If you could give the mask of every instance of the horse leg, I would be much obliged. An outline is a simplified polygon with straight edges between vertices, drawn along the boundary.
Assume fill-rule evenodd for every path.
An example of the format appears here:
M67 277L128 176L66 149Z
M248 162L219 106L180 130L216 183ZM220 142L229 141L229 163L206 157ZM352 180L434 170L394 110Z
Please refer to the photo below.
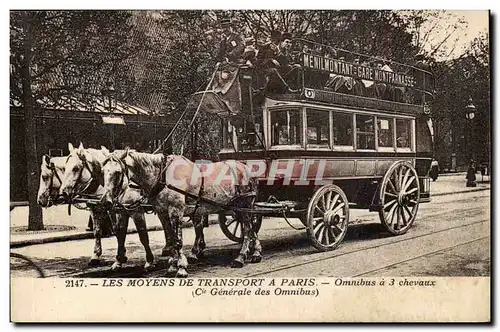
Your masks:
M177 268L175 263L176 255L175 249L172 243L174 241L175 235L174 231L172 227L168 213L158 213L158 217L161 221L166 239L166 244L162 251L161 256L166 257L167 262L168 266L167 273L169 274L177 272Z
M127 233L129 217L126 213L115 214L109 211L110 216L113 221L112 226L117 239L118 244L117 253L116 257L111 269L116 270L122 267L122 264L126 263L127 261L125 243Z
M237 258L233 260L232 265L233 268L239 268L243 267L246 260L249 254L251 248L252 240L250 236L252 225L248 214L236 212L236 218L241 219L242 233L243 237L244 237L240 252Z
M102 236L101 225L103 219L109 217L104 213L95 209L91 209L91 215L92 215L94 230L93 228L95 241L93 254L88 264L91 268L99 265L100 261L100 257L102 254L102 249L101 240Z
M183 240L181 223L183 215L183 211L175 207L169 207L169 218L174 234L175 248L177 256L174 261L177 266L177 272L176 277L185 278L188 276L187 272L188 262L186 257L183 252Z
M151 268L154 261L154 256L151 250L149 243L149 238L146 225L146 221L144 215L142 211L136 212L131 216L134 222L141 242L145 249L146 253L146 262L143 269L147 270Z
M188 260L192 263L197 262L203 253L204 248L205 249L206 245L204 240L204 236L203 231L204 225L202 216L195 214L192 219L195 232L195 239L193 247L189 256L188 254Z
M158 213L158 216L162 225L163 231L164 231L165 241L165 245L162 249L162 251L161 256L165 257L169 257L172 256L173 248L171 232L172 231L168 229L171 227L166 214L163 218L159 216L164 214L162 213L163 214Z
M253 251L251 259L251 263L258 263L262 261L262 247L260 242L258 238L257 231L256 233L253 229L252 232L253 244L252 242Z

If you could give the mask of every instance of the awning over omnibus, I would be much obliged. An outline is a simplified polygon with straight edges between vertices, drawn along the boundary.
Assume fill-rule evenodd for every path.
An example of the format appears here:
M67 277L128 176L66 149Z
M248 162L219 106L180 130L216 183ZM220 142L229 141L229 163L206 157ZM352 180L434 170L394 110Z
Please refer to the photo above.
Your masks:
M189 102L188 106L196 109L201 101L200 110L219 115L224 117L239 114L241 110L241 106L240 83L238 77L239 67L228 64L222 64L213 75L215 75L210 85L205 92L198 92L194 94Z
M202 91L196 93L192 95L188 103L187 108L196 110L200 104L200 110L204 112L212 113L225 118L229 116L234 115L231 110L221 97L220 97L213 91Z

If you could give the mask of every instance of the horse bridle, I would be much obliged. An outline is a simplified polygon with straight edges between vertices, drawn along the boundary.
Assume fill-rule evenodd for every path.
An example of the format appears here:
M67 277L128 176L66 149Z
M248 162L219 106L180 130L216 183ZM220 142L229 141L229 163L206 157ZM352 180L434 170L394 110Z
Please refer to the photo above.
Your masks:
M78 191L78 194L84 193L91 185L93 181L96 181L93 177L93 172L89 165L87 160L85 156L76 154L76 155L80 161L82 161L83 166L84 167L80 168L80 172L76 181L77 184L79 184L82 177L83 176L83 172L85 168L89 171L90 177L90 178L87 182L82 185L83 189ZM71 156L69 154L66 160L66 164ZM80 187L82 186L77 186Z
M127 188L124 185L125 177L127 177L127 181L130 182L130 177L128 173L128 168L123 161L119 158L113 155L109 155L105 160L103 163L103 166L107 164L108 162L112 160L118 163L119 164L122 171L119 183L120 192L119 193L113 201L117 201L113 203L116 203L121 195L123 195L123 194Z
M50 182L48 186L49 194L48 200L50 204L55 204L58 202L58 198L60 198L60 197L59 193L54 199L51 193L51 192L53 188L54 176L56 177L60 184L61 185L62 185L62 181L53 162L51 162L47 165L48 167L47 168L51 171Z

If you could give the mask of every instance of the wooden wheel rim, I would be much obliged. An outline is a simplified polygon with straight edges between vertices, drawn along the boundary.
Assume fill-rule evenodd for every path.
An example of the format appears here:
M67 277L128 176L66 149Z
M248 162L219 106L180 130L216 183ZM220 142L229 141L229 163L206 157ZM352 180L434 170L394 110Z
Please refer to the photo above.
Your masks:
M328 185L319 189L313 196L308 206L307 219L307 233L314 247L321 251L332 250L338 246L345 236L349 219L349 206L347 198L342 190L338 186L332 185Z
M243 242L242 230L242 226L241 221L234 216L232 218L228 218L224 215L219 216L219 221L220 227L225 236L229 239L234 242L241 243ZM252 219L254 230L258 233L261 227L262 221L262 217L254 215Z
M379 214L381 221L388 231L395 235L404 234L412 225L416 217L418 211L420 195L420 188L418 176L414 168L410 163L403 161L399 161L391 166L384 177L380 190L380 207Z

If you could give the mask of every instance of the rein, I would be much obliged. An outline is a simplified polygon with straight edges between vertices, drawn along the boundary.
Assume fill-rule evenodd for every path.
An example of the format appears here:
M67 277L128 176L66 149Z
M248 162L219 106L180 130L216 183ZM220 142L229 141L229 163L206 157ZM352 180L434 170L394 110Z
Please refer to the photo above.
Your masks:
M80 170L77 180L78 188L79 186L78 194L84 194L91 186L94 183L95 188L92 187L92 191L98 190L97 189L99 185L99 181L95 179L93 175L94 175L85 156L81 156L77 154L76 154L80 161L82 161L83 166ZM84 183L81 183L81 177L82 179L84 169L87 169L89 171L90 177L88 181ZM67 157L66 164L68 160L69 160L70 156ZM79 189L82 188L83 186L83 189Z
M168 168L172 163L173 161L173 157L170 161L165 155L164 157L164 161L162 162L163 164L158 175L154 185L148 195L148 197L150 200L155 198L167 185L166 176L166 172Z
M119 183L120 191L116 198L113 201L113 209L123 209L128 212L132 212L140 208L142 204L147 203L147 198L143 196L134 202L129 204L124 204L120 203L120 197L124 196L126 189L134 187L130 183L130 177L128 173L128 168L122 160L111 154L111 155L107 157L105 161L103 162L103 166L107 164L111 159L119 164L122 171ZM128 184L124 186L126 176Z
M49 193L51 193L53 189L54 180L54 176L56 177L59 182L60 186L62 183L62 181L53 162L49 162L48 168L51 172L52 173L50 177L50 183L48 187ZM54 195L49 194L48 200L51 206L52 205L53 205L64 202L63 198L62 200L62 195L58 194L54 197L52 196Z

